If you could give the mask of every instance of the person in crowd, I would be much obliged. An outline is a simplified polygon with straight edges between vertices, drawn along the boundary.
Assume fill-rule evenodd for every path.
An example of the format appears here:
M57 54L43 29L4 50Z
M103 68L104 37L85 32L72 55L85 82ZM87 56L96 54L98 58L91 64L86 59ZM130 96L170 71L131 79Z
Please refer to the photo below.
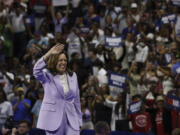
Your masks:
M171 113L172 123L171 121L172 126L172 130L174 130L176 128L180 128L180 114L178 110L173 109L172 111L171 109ZM173 90L170 92L168 93L176 96L179 98L180 96L180 90L179 85L175 85L178 87L174 90Z
M39 128L45 130L47 135L57 135L62 134L69 135L76 134L76 135L80 134L80 127L82 127L82 119L80 101L79 91L77 78L76 74L68 70L68 59L67 55L63 52L64 47L65 46L61 44L57 44L51 48L45 55L38 60L33 69L33 73L36 79L40 81L42 83L45 92L44 97L40 111L38 120L37 124L37 128ZM46 65L49 70L49 72L44 72L45 67Z
M81 98L81 106L82 114L83 124L81 128L82 130L85 129L92 129L90 130L94 129L93 123L92 122L92 118L90 110L87 108L87 102L86 104L87 100L86 102L85 98Z
M26 28L24 21L25 10L23 6L20 3L20 2L15 1L11 6L10 11L10 15L9 13L10 18L11 26L12 24L13 34L13 47L14 53L13 51L13 56L18 57L20 59L22 59L22 57L25 53L26 45L27 41Z
M180 129L178 128L177 128L172 131L172 135L180 135Z
M97 51L94 49L90 49L88 53L89 54L89 58L87 58L84 62L84 66L88 71L89 72L94 75L98 74L97 73L98 66L97 68L96 63L100 63L100 61L96 54L97 54Z
M116 130L123 131L128 131L129 126L128 125L129 123L127 119L127 115L126 100L126 94L124 91L123 93L119 93L116 100L114 101L113 102L113 98L109 96L110 97L106 97L105 101L105 105L106 105L112 108L111 124L111 131L118 131Z
M13 116L13 112L12 105L9 101L7 101L5 92L3 90L1 85L0 87L0 132L2 128L2 127L5 123L8 117L9 118L11 116Z
M38 101L37 99L31 111L32 115L33 113L33 117L32 124L33 122L32 126L34 129L37 125L37 122L40 110L42 103L42 102L44 95L44 90L42 89L41 88L38 92Z
M142 133L149 133L151 129L151 120L150 116L148 112L146 112L145 104L142 100L142 103L140 111L139 111L136 113L130 115L130 119L132 123L132 131L135 133L139 132Z
M30 100L25 98L24 97L24 88L22 87L18 87L16 88L17 94L18 94L17 99L13 100L12 102L14 114L13 117L14 117L14 121L16 124L21 120L29 120L27 121L31 122L30 114L29 111L31 104Z
M25 120L22 120L18 122L18 124L17 128L13 128L12 130L12 134L10 135L29 135L31 127L30 123L29 122Z
M140 93L139 90L138 86L141 80L141 77L139 68L136 62L134 61L133 61L130 68L128 72L128 76L130 81L129 80L130 90L130 94L133 96Z
M155 131L157 135L167 135L171 134L171 114L170 110L169 110L166 108L165 107L164 100L162 95L158 95L156 99L157 109L156 111L154 121L155 119L155 125L154 123L155 127L156 131Z
M39 30L40 27L42 23L46 20L48 23L48 19L51 15L52 17L52 10L53 12L52 7L53 9L52 4L50 0L32 0L31 2L30 0L29 7L34 15L35 29L35 31Z
M95 135L109 135L110 133L110 129L109 125L105 122L104 121L100 121L96 123L95 128Z
M63 24L67 23L68 22L69 8L69 3L66 7L66 12L64 18L61 11L57 11L55 14L53 9L52 14L53 12L52 16L54 24L54 31L55 33L59 32L62 33L62 28Z
M100 19L98 15L96 14L96 10L93 4L91 3L88 8L87 12L86 13L84 16L84 21L86 26L89 27L90 27L93 22L98 22L99 24Z

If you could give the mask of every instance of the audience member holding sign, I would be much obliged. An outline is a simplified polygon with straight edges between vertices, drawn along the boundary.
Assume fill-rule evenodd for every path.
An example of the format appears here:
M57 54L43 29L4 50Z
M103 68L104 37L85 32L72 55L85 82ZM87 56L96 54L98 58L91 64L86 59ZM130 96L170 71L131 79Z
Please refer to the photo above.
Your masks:
M132 123L132 131L135 133L139 132L142 133L149 133L151 129L151 120L150 116L148 112L146 112L145 104L142 100L142 102L140 105L139 103L134 106L138 108L135 109L136 108L132 107L133 109L131 110L132 112L133 113L129 114L129 117ZM133 102L137 102L141 100L140 99L138 96L134 96Z
M152 125L155 125L154 128L156 135L170 135L172 130L171 125L171 112L166 106L165 108L165 104L163 96L159 95L158 97L157 95L156 102L157 108L155 109L154 110L153 120L154 124Z
M179 85L177 89L177 90L172 91L172 92L167 95L166 100L167 107L171 109L172 127L172 129L179 128L180 128L180 111L179 113L180 107L180 92Z
M126 92L122 92L124 93L119 93L116 100L114 102L111 96L108 96L105 100L105 105L111 108L112 108L111 123L111 130L113 131L117 130L124 131L128 131L129 129L129 125L127 124L129 124L127 119L127 115L126 100L127 96Z
M106 37L105 40L106 44L105 45L109 47L118 47L122 45L122 38L120 37Z

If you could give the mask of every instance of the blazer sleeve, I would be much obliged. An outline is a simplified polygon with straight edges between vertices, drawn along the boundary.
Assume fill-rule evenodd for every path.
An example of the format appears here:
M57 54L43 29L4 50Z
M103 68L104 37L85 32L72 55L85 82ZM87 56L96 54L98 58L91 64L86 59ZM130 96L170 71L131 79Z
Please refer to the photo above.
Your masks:
M76 96L74 102L75 108L79 118L78 117L79 122L79 126L82 127L82 114L81 110L80 97L80 93L79 95L80 92L77 79L77 75L75 73L76 79Z
M33 73L34 77L42 83L44 83L48 80L47 73L44 71L43 71L45 68L46 64L42 56L35 64L33 69Z

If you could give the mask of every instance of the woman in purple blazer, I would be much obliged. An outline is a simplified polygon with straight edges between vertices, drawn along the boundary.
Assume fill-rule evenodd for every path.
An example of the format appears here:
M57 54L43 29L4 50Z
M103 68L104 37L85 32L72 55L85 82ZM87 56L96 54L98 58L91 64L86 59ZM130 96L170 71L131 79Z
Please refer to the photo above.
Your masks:
M34 76L41 82L45 92L44 97L40 111L38 120L37 125L37 127L46 131L46 135L79 135L80 133L80 128L82 125L82 117L80 103L79 91L77 78L76 74L69 71L67 67L68 63L67 57L66 53L63 52L64 48L64 45L58 44L57 44L48 51L43 57L38 60L34 67L33 72Z

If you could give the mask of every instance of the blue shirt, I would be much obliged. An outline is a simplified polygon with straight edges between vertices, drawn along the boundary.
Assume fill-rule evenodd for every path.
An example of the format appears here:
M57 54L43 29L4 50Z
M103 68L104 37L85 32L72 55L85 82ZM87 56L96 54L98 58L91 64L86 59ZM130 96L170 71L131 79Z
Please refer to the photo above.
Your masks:
M40 37L42 38L38 41L33 40L35 39L31 39L28 43L27 48L33 47L32 46L33 44L37 44L43 47L43 46L47 47L48 45L48 40L46 38Z
M29 114L29 111L22 102L23 101L20 101L15 111L14 112L14 121L19 122L17 121L24 120L28 120L30 123L31 121ZM24 102L28 104L30 106L31 105L31 101L28 99L24 99ZM17 98L16 100L12 101L12 105L14 106L17 102Z

